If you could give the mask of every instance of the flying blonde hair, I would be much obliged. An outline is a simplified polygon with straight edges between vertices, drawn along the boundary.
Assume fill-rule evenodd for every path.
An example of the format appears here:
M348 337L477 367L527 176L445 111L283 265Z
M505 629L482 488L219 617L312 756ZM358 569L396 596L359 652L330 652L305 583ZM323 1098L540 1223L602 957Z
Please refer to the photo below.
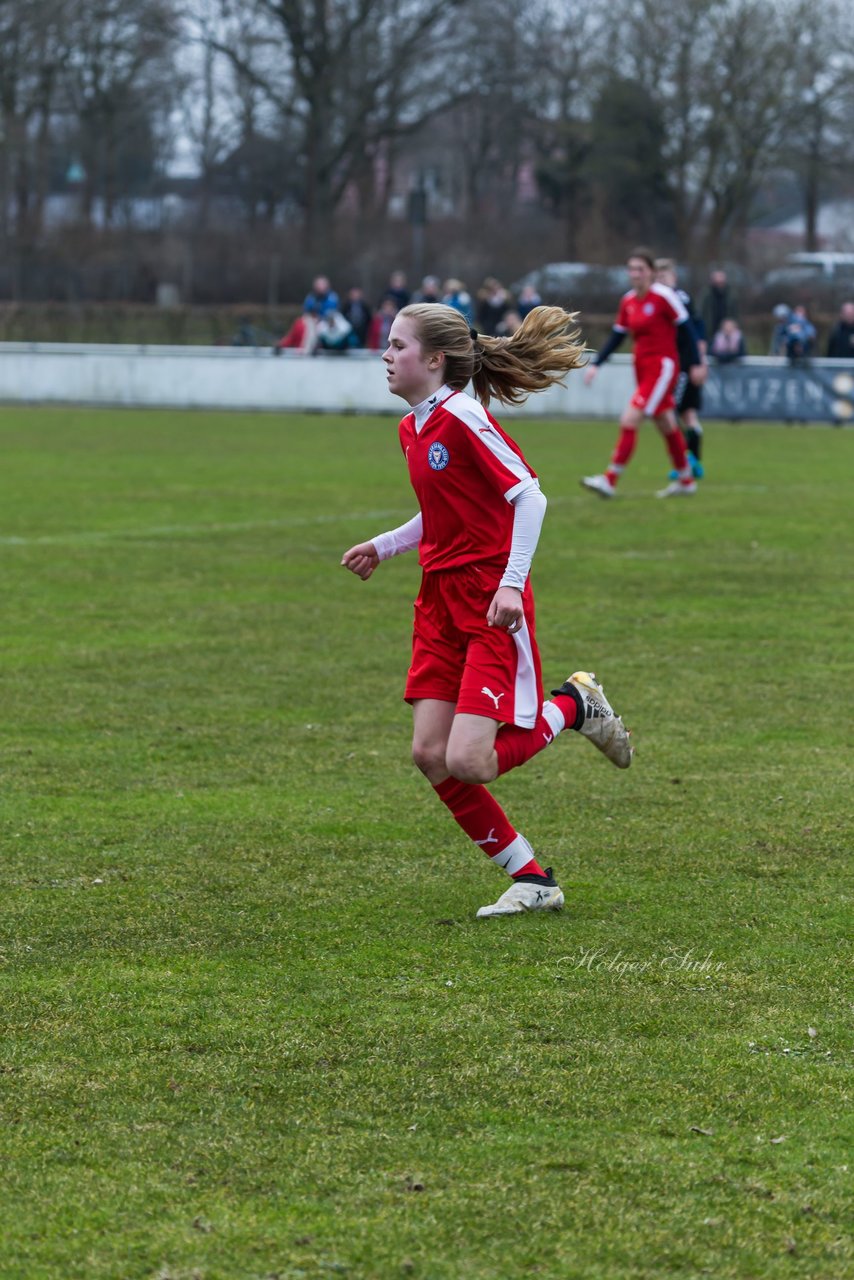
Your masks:
M577 318L577 313L569 313L559 307L540 306L532 309L515 332L507 338L476 334L461 313L446 305L417 303L405 306L398 315L413 320L418 339L426 353L442 352L445 358L445 383L455 390L463 390L471 380L477 398L487 406L492 395L504 404L521 404L529 394L564 382L565 374L585 364L585 348L578 328L567 331Z

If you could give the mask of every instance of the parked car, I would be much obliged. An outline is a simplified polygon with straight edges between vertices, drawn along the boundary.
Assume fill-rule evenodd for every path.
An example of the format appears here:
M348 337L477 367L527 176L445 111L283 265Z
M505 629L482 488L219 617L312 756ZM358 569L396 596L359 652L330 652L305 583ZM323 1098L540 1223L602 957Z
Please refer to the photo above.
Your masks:
M599 308L610 310L619 296L629 288L629 282L625 266L607 266L577 262L557 262L545 264L529 272L509 287L516 297L524 286L534 286L544 303L576 308L582 305L589 310Z
M854 294L854 254L837 252L800 252L788 255L783 266L767 272L763 280L763 288L766 294L776 296L790 303L817 301L831 303Z

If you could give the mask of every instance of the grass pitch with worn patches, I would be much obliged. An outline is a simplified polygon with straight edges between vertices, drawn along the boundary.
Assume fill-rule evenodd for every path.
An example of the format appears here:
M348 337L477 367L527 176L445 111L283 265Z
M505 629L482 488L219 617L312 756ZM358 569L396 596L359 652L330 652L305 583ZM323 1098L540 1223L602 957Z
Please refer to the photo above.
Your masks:
M476 923L473 911L503 890L504 879L464 838L408 761L409 713L401 699L418 565L404 556L363 584L338 566L344 548L415 513L393 420L4 409L1 427L2 878L0 1108L3 1280L203 1280L342 1276L434 1280L843 1277L854 1269L850 1217L852 1034L850 698L852 435L842 431L743 425L707 428L707 477L694 501L656 502L667 459L650 428L613 504L580 491L577 477L603 466L614 425L517 421L511 425L551 500L534 570L546 686L589 666L635 732L636 764L624 774L571 734L494 789L568 894L562 915Z

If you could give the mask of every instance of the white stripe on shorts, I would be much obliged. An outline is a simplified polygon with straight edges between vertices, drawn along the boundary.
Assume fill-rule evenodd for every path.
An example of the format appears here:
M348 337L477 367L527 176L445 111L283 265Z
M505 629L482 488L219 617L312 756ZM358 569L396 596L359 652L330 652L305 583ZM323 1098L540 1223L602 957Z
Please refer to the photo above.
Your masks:
M662 357L661 371L651 394L644 408L644 413L648 416L654 416L658 411L661 403L671 384L675 367L675 363L671 357Z
M517 653L517 662L514 692L514 725L531 730L535 726L540 710L540 703L530 635L525 621L521 629L513 635Z

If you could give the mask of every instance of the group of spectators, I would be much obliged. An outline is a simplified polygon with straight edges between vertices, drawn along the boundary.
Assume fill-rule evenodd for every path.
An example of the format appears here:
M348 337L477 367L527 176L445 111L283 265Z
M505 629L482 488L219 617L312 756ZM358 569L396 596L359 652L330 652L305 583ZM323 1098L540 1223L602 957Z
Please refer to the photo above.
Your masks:
M774 309L773 314L775 322L771 337L770 354L787 357L792 363L797 363L815 354L815 346L817 339L817 331L804 305L790 307L786 304L778 304Z
M789 306L779 303L773 310L774 323L769 354L786 358L795 365L820 353L817 331L804 305ZM747 354L745 340L737 321L732 317L725 317L711 341L710 352L719 365L740 360ZM839 316L828 336L824 354L829 358L854 359L854 302L846 302L841 305Z
M434 275L425 276L418 290L410 293L403 271L394 271L376 304L373 308L358 285L350 287L343 302L325 275L316 277L303 305L301 314L276 345L277 350L293 350L308 354L364 349L381 352L386 348L392 321L399 310L410 303L443 303L459 311L478 332L494 336L508 336L517 330L527 312L542 302L533 286L524 287L516 299L495 277L487 277L474 297L460 279L450 278L442 282Z
M725 271L717 270L712 272L703 304L703 322L706 332L710 337L708 352L720 364L737 362L747 354L745 339L736 318L734 302L730 294ZM769 354L784 357L794 365L821 353L816 327L810 318L806 306L780 303L773 310L774 323ZM829 358L854 359L854 301L846 301L841 305L838 317L828 336L824 353Z
M775 323L772 336L771 354L785 356L792 362L798 362L818 354L816 327L809 318L806 307L800 305L792 308L780 303L774 310ZM836 322L829 332L824 354L829 358L854 359L854 302L846 301L842 305Z
M385 350L392 321L399 310L411 302L447 304L460 312L479 333L505 337L515 332L528 312L542 301L534 286L527 285L514 297L498 279L488 276L473 296L458 278L440 279L432 274L424 277L418 290L410 293L404 271L393 271L375 306L370 304L360 286L351 286L342 301L326 276L316 277L299 316L274 349L289 349L308 354L364 349L379 352ZM724 269L713 269L696 318L698 335L705 340L708 356L718 364L735 364L747 355L747 345L737 318L737 308ZM817 332L804 305L776 305L770 353L798 363L817 354ZM854 302L844 302L826 343L827 357L854 359Z

